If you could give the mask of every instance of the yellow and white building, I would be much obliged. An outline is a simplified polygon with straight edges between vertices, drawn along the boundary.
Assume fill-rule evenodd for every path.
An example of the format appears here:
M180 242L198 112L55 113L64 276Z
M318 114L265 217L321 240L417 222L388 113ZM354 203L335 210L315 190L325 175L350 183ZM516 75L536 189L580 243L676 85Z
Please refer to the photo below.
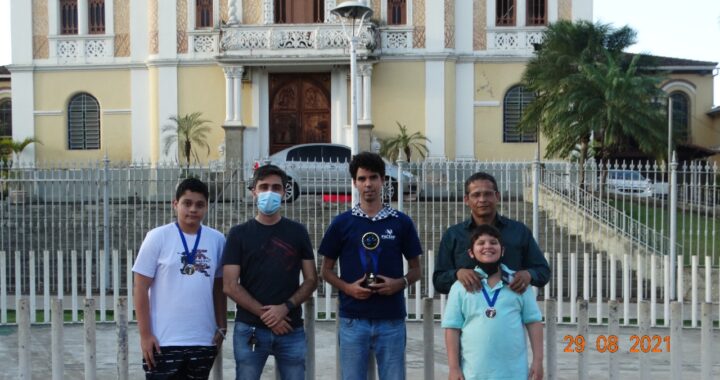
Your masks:
M11 4L12 66L12 138L36 137L43 143L30 145L22 158L36 161L100 159L107 153L111 161L175 161L177 151L164 152L162 127L170 123L169 117L200 111L212 124L210 161L226 156L249 162L296 143L329 142L351 145L350 114L349 48L340 20L329 12L342 0L15 0ZM537 136L517 133L515 124L528 98L518 82L547 24L557 20L592 20L592 0L370 0L366 3L374 10L373 23L360 32L357 89L360 147L368 149L372 135L382 138L397 134L396 121L428 136L431 159L528 159L534 156ZM713 63L704 62L690 68L681 66L663 88L687 97L689 141L708 147L720 146L720 123L711 119ZM8 96L0 83L0 101Z

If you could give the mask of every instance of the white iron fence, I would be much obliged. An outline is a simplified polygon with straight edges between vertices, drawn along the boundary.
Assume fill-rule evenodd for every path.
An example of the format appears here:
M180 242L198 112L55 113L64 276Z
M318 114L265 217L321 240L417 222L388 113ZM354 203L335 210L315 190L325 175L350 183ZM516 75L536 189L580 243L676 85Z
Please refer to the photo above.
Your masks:
M480 170L495 175L502 198L500 213L526 223L534 232L554 271L550 285L539 291L540 299L557 298L559 321L575 321L575 298L587 299L595 311L595 321L600 324L607 315L602 305L609 300L621 300L624 323L637 323L635 306L642 300L650 300L654 323L667 324L670 300L689 302L687 319L696 322L698 302L718 302L718 205L717 167L704 164L679 165L668 174L662 165L638 164L589 164L582 168L570 163L546 162L427 162L398 164L411 175L391 179L397 192L393 204L414 218L425 251L422 280L408 292L410 318L420 318L421 297L437 297L430 283L435 251L445 229L469 216L462 199L464 179ZM9 169L0 169L0 322L13 322L16 296L29 295L32 321L48 322L51 296L61 295L73 321L79 320L79 297L98 297L102 321L120 296L130 296L131 264L147 230L174 219L170 201L183 171L175 165L157 166L104 162L88 164L23 166L20 162ZM317 246L331 218L348 208L350 183L346 164L331 163L295 165L293 183L300 197L284 205L284 214L307 225L313 245ZM255 211L245 178L252 169L229 165L227 169L193 168L189 173L209 182L211 203L205 223L222 231L253 217ZM316 291L317 319L332 318L332 289L322 282ZM131 299L128 315L133 318Z

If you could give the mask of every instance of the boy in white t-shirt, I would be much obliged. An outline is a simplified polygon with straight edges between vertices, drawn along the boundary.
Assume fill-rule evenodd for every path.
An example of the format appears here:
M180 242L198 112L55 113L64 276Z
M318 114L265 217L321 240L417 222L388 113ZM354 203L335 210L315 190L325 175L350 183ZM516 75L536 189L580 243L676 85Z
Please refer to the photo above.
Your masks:
M155 228L148 233L141 246L133 268L134 276L134 299L146 379L195 378L206 380L226 333L226 298L222 290L222 252L225 240L223 234L217 230L201 225L207 211L209 194L207 185L198 179L188 177L179 184L172 204L178 221Z

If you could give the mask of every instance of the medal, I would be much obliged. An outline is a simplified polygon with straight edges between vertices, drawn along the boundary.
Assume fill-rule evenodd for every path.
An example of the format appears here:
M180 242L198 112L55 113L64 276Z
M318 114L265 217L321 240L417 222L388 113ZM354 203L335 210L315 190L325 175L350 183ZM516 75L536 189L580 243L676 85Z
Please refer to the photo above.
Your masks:
M490 307L486 309L485 313L488 318L494 318L496 314L496 310L494 307Z
M496 309L494 307L498 298L500 292L502 288L495 290L492 299L491 299L486 290L484 285L481 289L484 297L487 302L488 306L485 312L486 316L491 319L495 317L497 313Z
M195 270L194 266L197 250L201 236L201 226L198 228L197 235L192 251L189 251L187 243L183 232L180 227L176 221L176 226L179 232L180 236L184 249L183 256L181 259L183 266L180 270L181 274L190 275L194 274Z

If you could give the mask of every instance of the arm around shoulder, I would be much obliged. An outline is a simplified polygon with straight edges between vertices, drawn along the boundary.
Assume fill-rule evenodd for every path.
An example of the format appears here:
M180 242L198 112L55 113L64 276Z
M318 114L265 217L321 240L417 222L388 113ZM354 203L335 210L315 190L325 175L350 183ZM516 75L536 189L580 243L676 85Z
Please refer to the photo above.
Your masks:
M449 230L444 233L444 234L441 240L437 255L435 259L435 268L432 277L434 289L443 294L448 294L453 284L457 280L456 273L458 268L455 267L455 262L452 248L454 244Z

